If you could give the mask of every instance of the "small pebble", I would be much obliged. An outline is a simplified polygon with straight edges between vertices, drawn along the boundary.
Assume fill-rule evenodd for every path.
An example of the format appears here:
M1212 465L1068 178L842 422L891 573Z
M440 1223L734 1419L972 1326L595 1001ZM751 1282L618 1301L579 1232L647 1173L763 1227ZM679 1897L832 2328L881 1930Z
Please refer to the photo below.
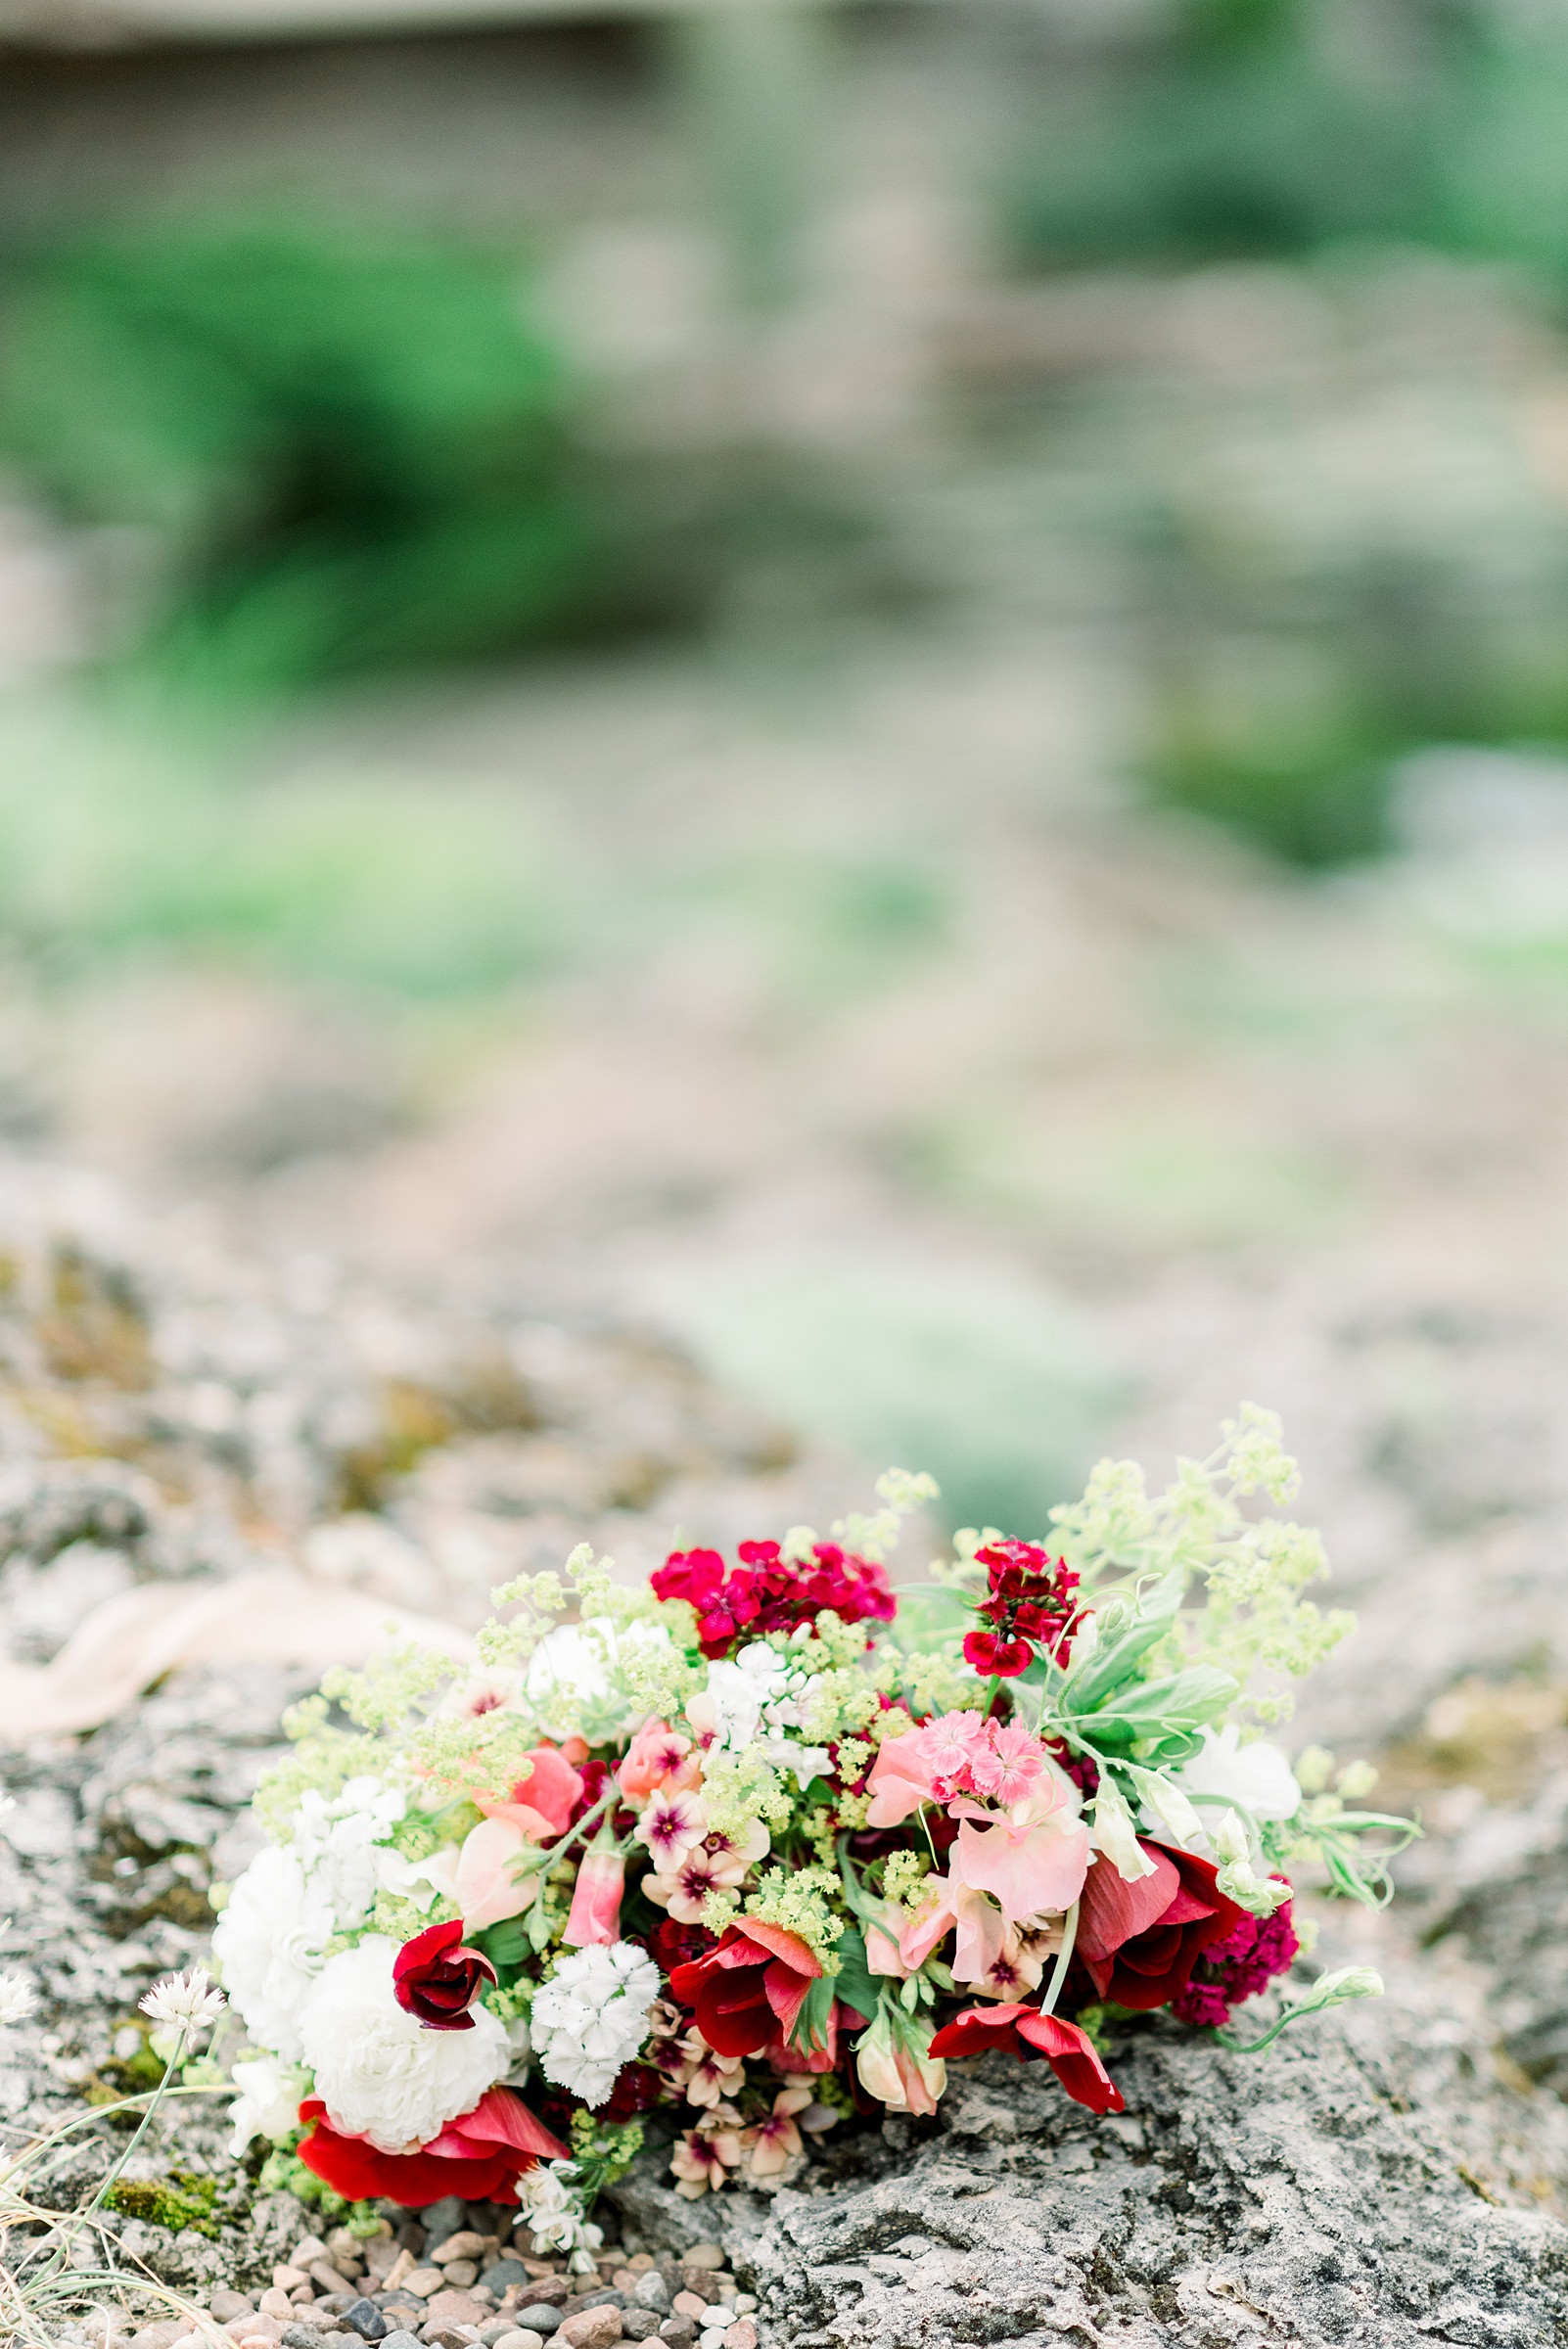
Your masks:
M225 2287L218 2287L212 2291L209 2303L210 2313L217 2322L225 2325L235 2318L247 2314L255 2313L256 2302L247 2295ZM182 2326L181 2330L189 2329Z
M379 2342L392 2328L382 2311L368 2298L360 2297L342 2313L343 2327L367 2342Z
M454 2233L431 2250L429 2256L431 2263L439 2266L445 2266L454 2261L464 2261L477 2258L486 2247L484 2237L472 2231L465 2230Z
M663 2276L655 2268L638 2275L633 2287L632 2297L639 2306L662 2316L670 2313L672 2302L669 2288Z
M661 2338L670 2345L670 2349L691 2349L697 2337L696 2327L692 2320L682 2313L675 2313L662 2320L659 2330Z
M753 2314L760 2304L756 2296L745 2292L737 2292L733 2303L737 2316Z
M564 2313L554 2302L549 2301L524 2302L517 2309L517 2315L526 2320L529 2326L537 2330L546 2340L560 2327Z
M297 2242L291 2255L291 2264L306 2273L314 2261L326 2259L328 2255L326 2243L314 2235L306 2234Z
M723 2349L758 2349L758 2336L756 2325L750 2316L746 2316L729 2325L722 2337Z
M543 2336L530 2327L515 2327L499 2335L492 2345L492 2349L544 2349Z
M470 2287L478 2281L480 2272L477 2261L467 2256L446 2260L443 2271L445 2280L448 2284L461 2288Z
M426 2299L442 2288L444 2280L440 2269L433 2265L423 2264L401 2279L403 2288L422 2299Z
M622 2322L620 2306L600 2303L567 2316L560 2328L560 2336L570 2349L607 2349L622 2338Z
M655 2310L635 2305L623 2313L623 2333L624 2338L635 2341L648 2340L658 2336L662 2317Z
M282 2335L283 2349L317 2349L323 2335L318 2327L302 2325L297 2321L286 2327Z
M723 2270L724 2256L719 2246L712 2243L697 2243L680 2255L680 2265L715 2271Z
M384 2338L380 2349L419 2349L417 2335L409 2330L399 2329L388 2333Z

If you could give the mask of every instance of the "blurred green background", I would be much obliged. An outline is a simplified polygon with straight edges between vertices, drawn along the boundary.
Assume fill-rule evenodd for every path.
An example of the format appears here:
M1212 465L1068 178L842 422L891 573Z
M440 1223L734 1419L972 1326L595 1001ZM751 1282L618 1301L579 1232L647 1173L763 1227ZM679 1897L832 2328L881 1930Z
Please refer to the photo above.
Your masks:
M499 1248L555 1293L647 1311L793 1421L870 1459L915 1448L943 1470L957 1514L1038 1513L1075 1480L1138 1375L1093 1314L1197 1266L1289 1263L1415 1228L1514 1241L1554 1189L1556 1068L1568 1010L1568 20L1489 0L996 0L489 11L490 22L269 23L266 0L168 25L142 0L134 37L69 49L0 22L0 1128L17 1148L80 1154L171 1200L197 1192L296 1239L422 1263Z

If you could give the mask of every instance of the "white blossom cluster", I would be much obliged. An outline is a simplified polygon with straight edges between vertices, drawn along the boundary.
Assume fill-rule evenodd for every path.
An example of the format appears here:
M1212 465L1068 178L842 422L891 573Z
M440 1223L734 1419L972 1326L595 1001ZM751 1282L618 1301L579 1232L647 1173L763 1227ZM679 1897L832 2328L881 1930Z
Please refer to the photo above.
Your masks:
M606 2100L622 2068L639 2052L648 2034L650 2010L662 1985L658 1967L637 1945L623 1941L581 1949L565 1957L534 1998L531 2015L532 2042L545 2077L594 2107Z
M827 1749L806 1746L787 1732L802 1728L806 1707L818 1686L818 1680L764 1641L756 1641L739 1650L733 1660L713 1663L709 1668L706 1692L715 1716L715 1746L735 1752L750 1748L759 1751L773 1768L791 1770L802 1788L831 1765Z
M574 2253L573 2266L592 2266L591 2253L603 2243L603 2229L585 2218L576 2163L564 2160L538 2164L518 2180L519 2202L530 2228L535 2257L554 2251Z

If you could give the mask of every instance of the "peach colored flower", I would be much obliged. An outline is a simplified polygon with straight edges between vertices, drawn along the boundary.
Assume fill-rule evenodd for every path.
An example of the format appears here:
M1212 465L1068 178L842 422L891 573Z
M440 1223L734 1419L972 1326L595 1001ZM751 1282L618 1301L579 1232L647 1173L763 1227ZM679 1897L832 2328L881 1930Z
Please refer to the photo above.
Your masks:
M701 1756L695 1753L690 1739L662 1721L649 1721L633 1737L617 1774L623 1798L633 1809L640 1809L656 1791L690 1789L701 1782Z
M479 1796L478 1806L487 1819L509 1820L536 1843L564 1834L583 1794L581 1777L556 1747L543 1743L527 1757L531 1767L526 1776L519 1779L505 1802Z
M670 2169L676 2180L675 2192L684 2199L698 2199L707 2191L722 2188L729 2171L739 2167L744 2151L738 2112L722 2104L679 2140L671 2157Z
M694 2106L715 2108L729 2096L740 2092L745 2082L745 2058L721 2056L707 2045L700 2032L693 2028L676 2041L659 2066L671 2087Z
M969 1984L988 1978L1001 1953L1007 1922L994 1903L981 1892L952 1876L928 1878L928 1904L906 1927L900 1937L899 1956L907 1972L915 1972L951 1930L956 1934L951 1968L955 1979Z
M756 2176L776 2176L786 2169L790 2159L802 2150L800 2135L795 2116L813 2102L813 2090L807 2085L786 2088L775 2096L771 2113L757 2124L751 2133L750 2173Z

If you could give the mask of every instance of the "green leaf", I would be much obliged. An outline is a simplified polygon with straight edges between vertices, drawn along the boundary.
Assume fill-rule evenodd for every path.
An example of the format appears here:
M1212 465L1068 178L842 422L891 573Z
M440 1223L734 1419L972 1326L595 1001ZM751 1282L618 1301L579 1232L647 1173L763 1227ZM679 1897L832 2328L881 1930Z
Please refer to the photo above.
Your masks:
M833 1992L837 1999L869 2021L875 2017L879 1995L876 1978L871 1975L866 1958L864 1939L858 1925L848 1925L837 1944L840 1971L832 1980Z
M1132 1684L1119 1693L1114 1702L1084 1719L1084 1729L1095 1745L1112 1751L1145 1744L1189 1743L1195 1731L1224 1711L1239 1694L1234 1678L1210 1666L1196 1666L1156 1681Z
M487 1928L473 1937L473 1945L488 1957L498 1970L516 1970L522 1966L530 1950L538 1946L531 1942L523 1916L515 1916Z
M837 1978L825 1975L812 1981L787 2045L805 2054L818 2053L827 2048L829 2026L834 2000L837 1994Z
M1146 1652L1169 1633L1185 1592L1187 1578L1184 1568L1175 1568L1143 1596L1132 1623L1092 1657L1082 1675L1071 1678L1063 1693L1063 1708L1081 1714L1096 1710L1118 1689L1130 1680Z

